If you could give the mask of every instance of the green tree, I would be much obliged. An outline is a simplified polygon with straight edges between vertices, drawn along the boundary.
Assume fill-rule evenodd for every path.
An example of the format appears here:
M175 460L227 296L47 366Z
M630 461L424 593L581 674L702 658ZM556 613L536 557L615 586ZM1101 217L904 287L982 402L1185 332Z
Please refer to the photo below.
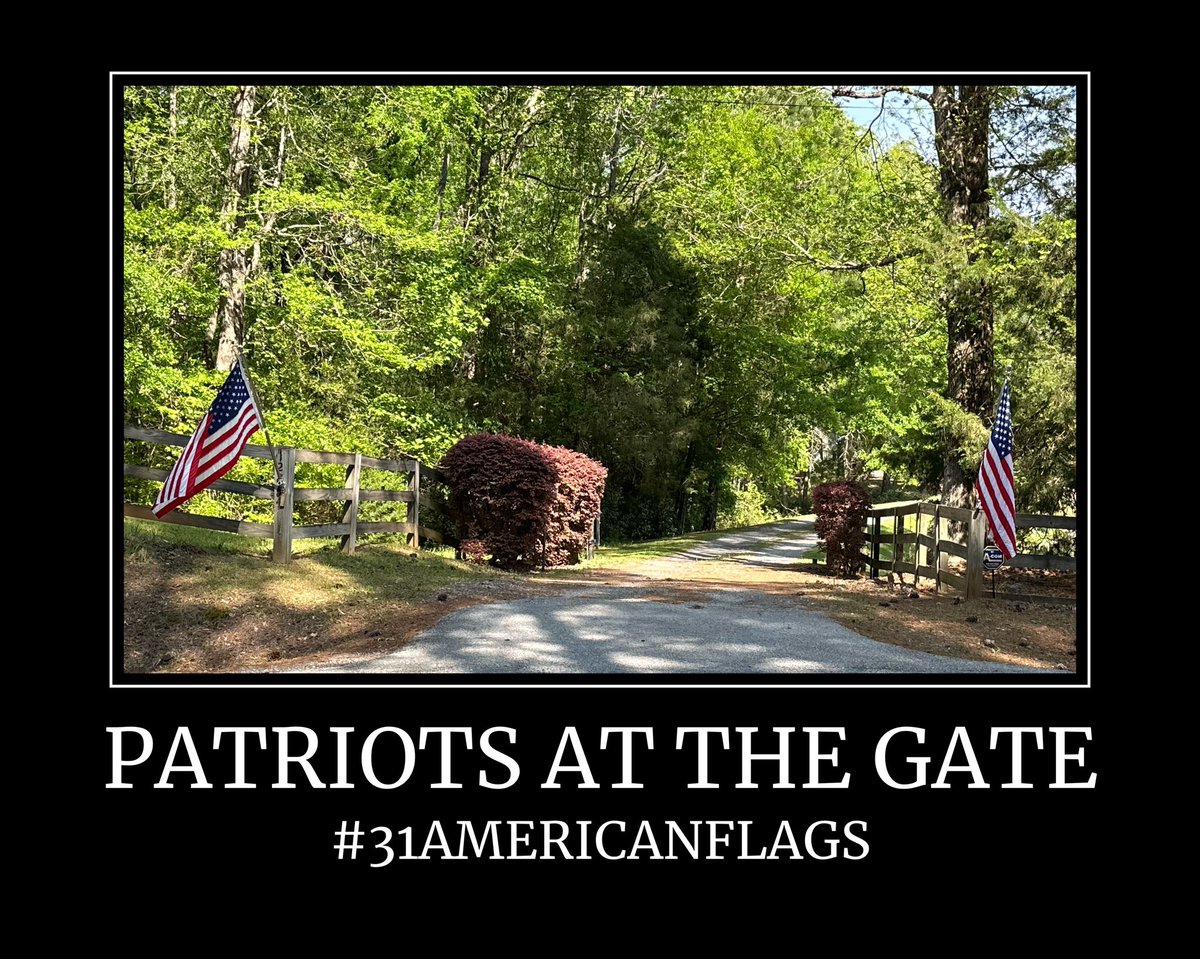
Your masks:
M998 366L1015 357L1016 438L1049 452L1017 475L1022 495L1039 504L1067 503L1074 483L1074 231L1070 97L1052 90L955 91L946 112L978 134L976 102L987 98L990 163L982 188L972 166L959 220L948 227L946 162L928 162L908 143L884 149L873 132L848 120L825 89L775 86L141 86L124 89L124 411L128 420L187 433L194 427L238 349L245 354L278 443L437 459L462 435L484 428L576 447L610 467L604 527L615 536L660 535L796 508L813 435L845 437L841 470L885 467L914 478L937 480L949 450L964 472L989 415ZM968 329L1000 357L950 380L951 329ZM240 516L245 504L218 493L193 507ZM244 460L238 474L253 479L266 465ZM144 501L149 490L131 479L128 494Z

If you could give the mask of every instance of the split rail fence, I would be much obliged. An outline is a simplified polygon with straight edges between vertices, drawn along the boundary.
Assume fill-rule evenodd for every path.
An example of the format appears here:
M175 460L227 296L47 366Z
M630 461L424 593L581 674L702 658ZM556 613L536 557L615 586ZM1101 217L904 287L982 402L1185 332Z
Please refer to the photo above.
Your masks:
M139 519L217 530L247 536L273 540L272 560L290 563L293 540L326 536L340 538L342 553L353 555L359 535L371 533L402 533L415 549L421 538L441 544L444 538L436 531L420 526L423 481L440 481L440 473L415 459L386 459L355 453L318 451L276 445L275 454L283 486L278 493L274 487L224 479L212 483L208 489L237 493L274 502L274 521L270 524L199 515L177 509L160 518L148 506L124 503L124 515ZM345 479L342 487L324 488L296 487L296 464L329 464L345 466ZM336 523L305 525L294 524L295 503L338 500L344 503L342 519ZM364 522L359 519L359 503L364 502L401 502L407 504L405 522ZM124 440L181 447L186 446L190 436L128 425L124 426ZM401 490L361 488L362 469L378 469L406 475L408 489ZM170 470L154 468L124 462L124 476L162 482ZM242 455L257 459L271 460L269 447L247 444Z
M984 595L984 557L988 525L982 510L943 506L939 504L915 501L879 505L868 510L866 519L867 551L862 556L876 579L882 571L913 574L915 585L921 577L934 580L936 590L946 585L963 591L969 600ZM1005 567L1076 571L1075 557L1020 553L1004 562ZM1041 514L1016 514L1016 529L1076 529L1076 517ZM950 535L947 528L949 523L964 524L967 530L965 543ZM965 574L948 569L949 557L958 557L966 562ZM885 542L892 546L892 560L881 560L881 547ZM1035 600L1052 600L1057 598L1032 596L1022 593L1007 598ZM891 532L882 531L882 521L887 518L893 519ZM906 530L906 518L914 517L912 531ZM932 518L932 535L924 531Z

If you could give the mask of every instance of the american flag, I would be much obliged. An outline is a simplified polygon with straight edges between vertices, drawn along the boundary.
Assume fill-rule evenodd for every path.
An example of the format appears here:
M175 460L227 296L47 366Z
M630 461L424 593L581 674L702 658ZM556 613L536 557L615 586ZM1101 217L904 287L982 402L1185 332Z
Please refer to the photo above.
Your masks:
M1013 470L1012 447L1013 441L1009 382L1005 380L988 444L980 469L977 484L980 504L985 514L995 542L1007 560L1016 554L1015 511L1013 485Z
M249 438L261 426L261 417L252 397L247 381L239 363L235 363L228 378L166 479L152 508L155 515L161 517L216 481L234 466Z

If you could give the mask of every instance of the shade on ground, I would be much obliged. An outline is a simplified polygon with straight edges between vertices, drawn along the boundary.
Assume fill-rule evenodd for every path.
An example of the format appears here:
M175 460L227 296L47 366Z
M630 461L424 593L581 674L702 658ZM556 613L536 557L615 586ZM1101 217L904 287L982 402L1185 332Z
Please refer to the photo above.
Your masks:
M305 671L371 673L780 673L980 673L1041 672L1017 667L926 654L867 639L814 612L791 609L766 609L725 596L696 610L685 604L654 602L623 594L620 587L595 587L587 593L472 607L450 614L408 646L388 655L355 663L316 668Z

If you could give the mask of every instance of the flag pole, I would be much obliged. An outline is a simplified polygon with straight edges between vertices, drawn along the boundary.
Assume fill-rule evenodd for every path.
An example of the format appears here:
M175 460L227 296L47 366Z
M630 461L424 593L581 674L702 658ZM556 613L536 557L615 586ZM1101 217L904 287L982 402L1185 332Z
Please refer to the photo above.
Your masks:
M281 478L281 472L277 456L262 414L262 407L249 374L245 358L240 345L235 342L235 348L240 369L254 404L257 419L264 436L271 458L275 480L276 499L278 499L284 488Z

